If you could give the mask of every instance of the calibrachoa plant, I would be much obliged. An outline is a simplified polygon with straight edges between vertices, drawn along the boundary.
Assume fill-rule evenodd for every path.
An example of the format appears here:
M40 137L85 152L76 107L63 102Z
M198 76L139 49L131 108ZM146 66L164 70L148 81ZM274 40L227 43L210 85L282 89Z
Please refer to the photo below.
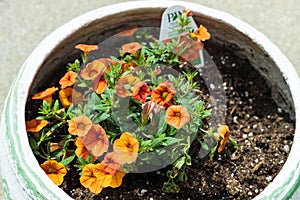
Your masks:
M189 152L190 146L196 137L202 148L208 152L206 157L213 157L216 152L221 152L229 140L236 150L236 144L229 136L229 128L225 125L206 131L202 129L202 120L211 114L210 110L205 109L205 104L197 93L198 83L195 79L199 72L190 64L199 58L199 52L203 47L203 42L211 38L206 28L202 25L196 30L189 29L191 11L185 9L177 19L180 26L176 31L176 37L167 41L158 41L149 33L134 27L119 34L118 38L126 38L130 41L117 47L119 53L116 57L95 58L96 52L102 47L97 45L78 44L74 47L82 52L82 57L69 64L66 68L66 72L57 85L48 88L32 96L32 100L40 100L41 104L36 118L26 122L26 126L31 147L34 153L42 162L41 167L53 182L57 185L61 185L68 170L77 168L80 175L80 183L92 192L97 194L107 187L119 187L125 174L132 172L144 172L172 165L167 174L169 180L162 185L164 192L178 192L180 188L177 183L181 181L186 181L185 166L192 164Z

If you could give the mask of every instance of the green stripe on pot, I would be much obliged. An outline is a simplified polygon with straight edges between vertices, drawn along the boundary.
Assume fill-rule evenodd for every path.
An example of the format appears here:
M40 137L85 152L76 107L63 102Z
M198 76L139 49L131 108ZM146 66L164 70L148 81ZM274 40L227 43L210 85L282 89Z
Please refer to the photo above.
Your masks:
M36 189L36 185L32 183L31 178L34 177L37 182L38 182L39 186L44 188L51 196L50 198L60 198L51 190L49 188L45 183L40 177L36 177L36 172L32 170L26 161L23 152L18 148L22 146L21 145L19 137L14 137L17 136L13 133L19 133L18 123L17 118L18 113L13 111L17 111L18 100L17 96L18 90L17 84L22 76L24 72L25 67L22 67L20 72L12 85L12 89L9 93L6 103L5 112L7 113L5 116L5 121L6 125L7 133L12 133L6 135L10 144L9 148L9 152L15 160L15 164L17 168L16 176L19 182L21 179L23 184L24 183L26 188L21 188L26 192L30 192L30 196L38 198L47 199L50 197L45 195L41 192ZM10 192L6 180L3 180L6 185L5 191L8 198L10 198ZM25 66L26 62L22 65ZM20 113L23 114L25 113Z
M29 189L33 196L44 198L46 199L46 197L42 195L43 194L35 190L35 185L32 184L30 180L30 176L28 176L28 174L33 175L35 174L33 170L29 166L24 159L24 155L22 153L24 152L17 151L20 146L21 146L20 141L17 137L16 139L12 134L7 134L8 139L10 143L10 147L9 152L11 153L12 157L16 159L17 174L16 175L19 180L21 176L27 189ZM13 110L17 110L17 98L11 98L16 96L17 92L15 83L19 80L19 76L14 83L13 86L14 89L10 92L9 96L8 101L7 100L8 105L5 110L6 110L6 113L11 113L14 115L7 115L5 116L6 120L6 126L8 133L18 133L18 129L17 120L13 120L13 119L17 119L17 112L13 112ZM40 179L39 184L44 187L47 188L47 187ZM11 128L11 124L13 128L12 130ZM24 166L24 167L22 165L21 167L21 162ZM24 171L24 168L25 167L26 171ZM26 188L21 188L24 190Z

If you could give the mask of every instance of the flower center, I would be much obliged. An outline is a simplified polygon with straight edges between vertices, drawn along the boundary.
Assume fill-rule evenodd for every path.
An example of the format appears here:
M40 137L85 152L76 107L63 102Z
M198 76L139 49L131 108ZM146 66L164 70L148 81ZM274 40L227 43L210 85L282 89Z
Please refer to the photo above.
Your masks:
M181 117L181 113L177 112L176 114L175 112L175 116L182 118Z
M99 72L95 70L91 70L90 75L90 77L93 77L97 75L98 73Z
M51 167L48 171L48 173L57 173L57 170L52 168Z
M129 152L133 152L133 146L131 144L127 144L127 149L128 147Z
M164 101L166 99L168 94L170 93L167 92L163 92L161 96Z
M85 129L85 124L81 123L78 124L78 129Z

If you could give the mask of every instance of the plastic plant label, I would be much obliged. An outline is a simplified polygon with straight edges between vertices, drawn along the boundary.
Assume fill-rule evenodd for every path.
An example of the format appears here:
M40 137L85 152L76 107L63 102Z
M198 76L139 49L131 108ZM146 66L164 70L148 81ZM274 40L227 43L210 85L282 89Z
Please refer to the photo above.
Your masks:
M175 5L170 7L165 10L162 16L160 32L159 40L162 41L169 40L177 36L178 32L173 31L180 28L180 26L177 19L178 19L179 15L183 13L184 7L179 5ZM204 65L204 59L203 52L201 49L199 52L199 57L196 58L198 59L192 60L187 60L190 62L196 67L203 67ZM191 15L190 17L189 15L190 22L191 20L190 25L189 25L191 29L196 30L198 27ZM188 32L184 32L180 35L184 35L189 33Z

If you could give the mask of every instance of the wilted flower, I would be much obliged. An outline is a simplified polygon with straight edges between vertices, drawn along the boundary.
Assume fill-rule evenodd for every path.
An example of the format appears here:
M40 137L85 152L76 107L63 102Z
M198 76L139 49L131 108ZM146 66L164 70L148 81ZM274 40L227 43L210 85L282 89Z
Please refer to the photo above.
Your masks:
M73 85L75 82L77 75L77 73L72 71L69 71L60 79L59 84L60 84L62 89Z
M49 149L50 147L50 152L52 152L62 149L63 145L64 145L64 141L61 141L57 143L50 142Z
M114 152L118 153L117 154L117 159L121 165L122 164L126 163L129 164L135 162L137 158L138 154L139 144L138 140L129 133L128 132L124 132L121 136L120 138L115 140L113 146Z
M220 144L218 148L218 152L220 152L224 149L226 144L228 140L230 135L230 131L228 126L226 125L221 125L218 129L217 138L220 142Z
M97 125L93 124L91 128L88 132L82 139L83 143L87 150L91 152L92 155L98 157L108 150L109 144L108 138L107 138L105 130L98 124Z
M154 102L162 106L168 106L171 104L171 100L172 100L176 92L171 82L166 81L161 83L156 87L156 88L152 90L150 101Z
M69 121L69 126L68 130L70 134L75 135L82 137L85 136L92 127L92 122L88 117L84 115L80 115L80 116L74 118Z
M145 124L147 121L149 116L150 118L150 120L153 121L153 115L159 114L158 113L162 110L164 110L164 107L159 105L158 104L151 101L146 102L148 103L142 104L142 124Z
M63 181L63 179L67 172L65 167L64 165L60 163L55 160L48 160L41 164L40 166L50 179L57 185L61 185Z
M52 95L59 89L56 87L53 87L49 88L44 91L38 93L33 96L32 99L34 100L38 99L47 101L50 105L52 102Z
M165 116L166 123L176 128L176 129L180 129L186 124L190 121L190 115L186 107L185 107L181 105L173 105L169 107L168 108L166 112L166 118Z
M31 120L26 122L26 131L29 132L38 132L44 128L48 123L48 121L46 120L41 120L33 119Z

